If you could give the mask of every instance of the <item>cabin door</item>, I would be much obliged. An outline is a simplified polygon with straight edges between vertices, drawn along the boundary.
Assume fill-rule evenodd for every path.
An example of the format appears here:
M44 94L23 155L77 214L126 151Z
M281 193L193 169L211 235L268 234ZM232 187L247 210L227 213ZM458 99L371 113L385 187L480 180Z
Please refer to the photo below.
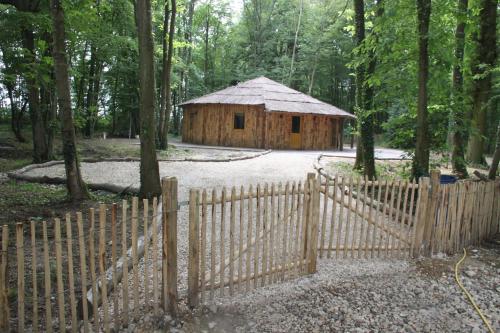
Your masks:
M301 117L299 116L292 116L292 122L290 138L290 148L293 149L301 149Z

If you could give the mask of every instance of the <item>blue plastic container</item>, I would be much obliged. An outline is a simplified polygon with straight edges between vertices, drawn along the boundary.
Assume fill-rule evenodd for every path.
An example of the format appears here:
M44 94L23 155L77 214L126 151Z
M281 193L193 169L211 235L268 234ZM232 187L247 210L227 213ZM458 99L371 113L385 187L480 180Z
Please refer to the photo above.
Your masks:
M456 182L457 181L457 177L452 175L441 175L440 178L440 184L452 184Z

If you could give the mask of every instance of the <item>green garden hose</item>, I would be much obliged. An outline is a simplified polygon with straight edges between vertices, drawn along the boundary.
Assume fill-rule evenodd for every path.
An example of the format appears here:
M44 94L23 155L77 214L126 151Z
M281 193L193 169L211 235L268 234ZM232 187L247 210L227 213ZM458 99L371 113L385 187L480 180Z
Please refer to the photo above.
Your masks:
M455 268L455 279L458 285L467 297L470 302L483 321L487 328L490 333L494 333L494 331L487 319L482 312L479 307L475 302L471 294L465 288L460 280L459 275L459 267L465 259L467 255L466 249L464 247L463 252L463 257L456 263Z

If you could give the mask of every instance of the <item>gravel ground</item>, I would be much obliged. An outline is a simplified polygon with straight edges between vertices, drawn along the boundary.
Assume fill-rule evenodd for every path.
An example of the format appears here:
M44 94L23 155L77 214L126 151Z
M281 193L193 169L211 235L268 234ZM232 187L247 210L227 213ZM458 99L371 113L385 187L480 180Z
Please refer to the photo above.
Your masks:
M357 260L320 261L318 274L281 284L258 289L249 294L220 300L215 304L201 309L198 314L184 324L183 330L187 332L209 331L214 332L325 332L329 331L358 332L485 332L484 327L479 317L455 284L452 271L453 266L458 257L442 259L426 259L419 261ZM498 256L499 252L482 249L464 262L463 280L496 330L500 329L500 273Z
M187 200L189 188L207 188L216 187L220 189L224 186L236 186L267 182L274 182L305 179L307 172L314 172L313 163L319 152L276 151L253 159L230 162L160 162L160 176L174 176L178 178L179 186L179 201ZM99 163L82 163L81 168L83 177L86 182L99 183L110 183L125 186L139 186L139 162L101 162ZM38 176L65 177L64 165L56 165L48 168L34 169L26 173L27 175Z

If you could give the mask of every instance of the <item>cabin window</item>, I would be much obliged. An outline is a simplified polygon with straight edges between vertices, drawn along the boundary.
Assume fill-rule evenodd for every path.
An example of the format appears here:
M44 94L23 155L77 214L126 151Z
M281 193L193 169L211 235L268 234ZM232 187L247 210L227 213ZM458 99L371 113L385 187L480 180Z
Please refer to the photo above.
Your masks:
M234 129L244 129L245 125L245 117L244 113L235 113L234 116Z
M292 116L292 133L300 133L300 117L298 116Z

